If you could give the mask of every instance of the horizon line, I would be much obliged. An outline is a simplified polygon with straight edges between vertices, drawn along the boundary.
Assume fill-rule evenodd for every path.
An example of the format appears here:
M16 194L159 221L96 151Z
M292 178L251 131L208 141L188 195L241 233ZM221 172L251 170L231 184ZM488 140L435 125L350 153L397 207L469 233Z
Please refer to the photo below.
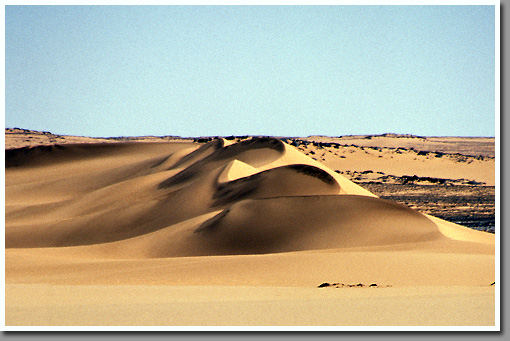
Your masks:
M196 135L192 136L172 135L156 135L152 134L138 135L127 135L105 136L93 136L69 134L58 133L42 130L14 127L5 127L5 130L12 129L16 129L33 132L53 134L53 135L98 138L108 139L132 137L134 138L141 137L172 137L188 139L195 138L214 138L237 137L259 137L292 138L328 137L333 138L350 137L361 136L365 137L370 136L375 137L389 135L393 135L396 137L413 137L417 138L434 137L447 137L470 138L496 138L496 136L476 135L429 135L405 133L386 132L384 133L352 134L330 135L319 134L295 135L280 135L258 134L238 134L216 135Z

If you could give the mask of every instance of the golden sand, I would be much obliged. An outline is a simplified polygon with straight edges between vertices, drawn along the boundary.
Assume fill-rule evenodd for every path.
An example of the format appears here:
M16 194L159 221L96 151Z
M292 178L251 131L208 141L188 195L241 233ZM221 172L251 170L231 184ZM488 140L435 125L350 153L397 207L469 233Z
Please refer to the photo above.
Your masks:
M121 325L206 326L307 326L492 326L496 325L495 302L495 235L464 228L379 198L291 146L273 138L255 138L233 143L222 139L203 144L186 141L131 142L92 144L64 144L18 150L12 159L15 165L6 169L6 325L107 326ZM318 288L324 281L334 285Z

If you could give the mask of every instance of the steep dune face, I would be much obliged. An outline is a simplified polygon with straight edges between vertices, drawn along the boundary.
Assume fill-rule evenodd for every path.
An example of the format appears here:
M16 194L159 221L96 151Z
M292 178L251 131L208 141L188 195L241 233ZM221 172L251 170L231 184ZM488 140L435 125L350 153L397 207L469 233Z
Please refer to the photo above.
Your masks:
M252 254L416 243L446 238L436 224L423 215L406 207L382 200L277 139L269 138L255 138L232 144L220 138L199 147L192 143L132 143L109 145L72 145L13 150L6 157L6 248L57 247L72 246L80 253L101 254L105 257L122 257L133 258Z
M395 244L420 242L442 237L435 225L419 213L393 203L369 197L348 195L336 195L338 196L285 197L254 200L243 200L222 211L216 216L205 222L195 231L198 239L214 253L223 254L279 252Z

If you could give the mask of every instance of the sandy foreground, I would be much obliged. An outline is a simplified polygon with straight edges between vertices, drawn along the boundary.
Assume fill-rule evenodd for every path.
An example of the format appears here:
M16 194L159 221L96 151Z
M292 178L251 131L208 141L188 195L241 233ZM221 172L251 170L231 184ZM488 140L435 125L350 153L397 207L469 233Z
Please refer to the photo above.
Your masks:
M126 141L91 143L48 144L9 150L6 161L6 224L5 237L6 297L5 326L384 326L499 326L496 313L498 290L495 284L495 234L476 231L423 214L404 206L379 198L295 147L272 138L221 139L203 143L181 140ZM489 160L483 173L478 163L471 161L473 180L494 182Z
M276 326L428 326L463 326L494 325L494 291L486 288L447 287L409 287L385 289L321 290L305 288L221 286L198 287L186 286L69 286L25 285L18 284L6 286L7 302L6 324L13 326L21 325L108 326ZM41 297L33 302L34 295Z

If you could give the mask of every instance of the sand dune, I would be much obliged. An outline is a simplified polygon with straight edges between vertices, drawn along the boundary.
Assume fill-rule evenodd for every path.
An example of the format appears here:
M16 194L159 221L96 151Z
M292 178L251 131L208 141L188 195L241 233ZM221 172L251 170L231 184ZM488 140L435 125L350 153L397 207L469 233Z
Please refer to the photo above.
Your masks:
M340 176L316 164L293 163L301 155L277 139L254 139L226 146L222 139L211 142L187 154L183 144L172 144L156 148L152 145L103 145L38 147L33 150L14 150L8 157L7 177L14 176L30 169L37 171L38 177L33 180L7 186L6 247L46 247L80 245L110 242L138 236L163 229L171 230L174 224L218 210L228 211L230 206L242 200L302 196L333 195L352 192L365 195L364 190L351 183L348 192L339 184L347 181ZM338 197L324 198L325 203L317 203L310 198L301 206L312 205L309 211L315 211ZM93 165L98 162L104 162L106 166L96 170ZM266 201L262 204L269 208L278 203ZM35 203L33 199L27 198L26 193L31 193L31 197L44 201ZM69 173L79 163L82 168ZM121 150L124 154L124 158L118 157ZM158 156L154 155L155 149L159 151ZM298 213L289 211L290 216ZM324 217L331 220L325 212Z
M472 230L422 214L405 206L381 199L280 140L272 138L253 138L237 142L219 139L203 144L182 141L138 143L71 144L12 149L6 153L6 282L12 284L111 285L115 284L140 285L231 285L313 287L323 281L376 281L394 286L437 286L446 285L487 286L494 281L494 235Z

